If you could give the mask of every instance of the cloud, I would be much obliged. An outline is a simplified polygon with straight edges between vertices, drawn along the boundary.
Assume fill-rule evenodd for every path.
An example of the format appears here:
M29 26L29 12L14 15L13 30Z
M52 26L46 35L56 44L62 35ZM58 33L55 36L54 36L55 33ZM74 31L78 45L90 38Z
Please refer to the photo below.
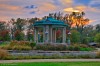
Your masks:
M91 5L96 4L100 4L100 1L98 0L90 0L92 1L88 4Z
M13 5L5 4L0 4L0 20L5 20L6 21L12 19L10 18L14 18L18 16L19 15L20 16L24 13L26 12L22 7Z
M96 19L98 20L90 20L90 24L93 25L100 24L100 22L99 24L100 19Z
M21 8L17 6L6 5L8 4L0 4L0 10L14 10L12 11L19 10Z
M8 21L9 20L9 16L2 16L4 15L0 16L0 21Z
M60 0L63 5L72 5L73 1L74 0Z
M81 5L79 4L84 5L88 6L88 4L92 1L90 0L74 0L75 5Z
M78 6L77 6L74 8L80 11L85 11L87 7L82 5Z
M71 7L70 8L66 8L65 7L64 12L74 12L75 10L75 9Z
M60 0L53 0L53 4L57 6L61 6L61 4L62 4Z
M77 10L81 12L83 11L86 12L96 12L100 13L100 9L95 8L93 7L81 5L77 6L76 6L63 9L63 11L68 12L72 12Z
M34 9L38 7L34 5L29 5L31 6L25 6L25 8L30 9Z
M37 14L35 13L39 11L37 6L33 5L28 5L30 6L25 6L24 8L30 11L29 14Z
M31 12L29 13L31 14L35 14L37 12L33 11Z
M86 10L87 8L88 7L82 5L80 6L71 7L63 9L64 12L72 12L77 11L81 11L81 12Z
M58 9L62 9L66 7L72 7L74 0L50 0L52 4L56 6Z
M80 6L68 7L63 9L64 12L70 12L79 11L83 12L81 11L86 11L87 9L87 7L83 5L78 5Z
M39 9L39 13L42 14L48 12L48 13L53 11L57 9L57 8L54 4L50 3L43 3L37 8Z
M5 17L8 16L21 15L23 13L24 9L22 11L22 7L18 6L14 6L6 4L0 4L0 16L3 15L5 15Z

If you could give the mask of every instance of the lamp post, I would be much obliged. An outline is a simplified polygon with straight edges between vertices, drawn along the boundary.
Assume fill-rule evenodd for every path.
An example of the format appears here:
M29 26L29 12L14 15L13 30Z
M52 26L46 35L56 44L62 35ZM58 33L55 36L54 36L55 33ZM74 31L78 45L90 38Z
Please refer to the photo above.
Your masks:
M68 32L68 45L72 44L71 43L70 38L71 32Z

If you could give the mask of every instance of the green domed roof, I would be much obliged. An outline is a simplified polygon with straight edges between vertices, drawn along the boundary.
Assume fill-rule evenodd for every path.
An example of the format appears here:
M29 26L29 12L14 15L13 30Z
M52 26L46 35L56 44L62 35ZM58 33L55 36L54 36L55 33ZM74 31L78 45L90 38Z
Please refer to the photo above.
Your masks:
M45 25L56 25L67 26L63 21L57 20L51 17L47 17L49 18L39 21L35 22L34 25L34 26Z

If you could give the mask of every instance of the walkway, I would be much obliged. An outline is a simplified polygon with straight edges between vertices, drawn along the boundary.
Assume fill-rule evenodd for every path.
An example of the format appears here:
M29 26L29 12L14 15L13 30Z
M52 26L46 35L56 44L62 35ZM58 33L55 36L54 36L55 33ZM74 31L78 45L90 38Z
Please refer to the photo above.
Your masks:
M30 60L0 60L0 63L10 63L23 62L79 62L77 61L84 62L90 62L88 61L92 62L96 61L94 62L100 62L100 59L32 59Z

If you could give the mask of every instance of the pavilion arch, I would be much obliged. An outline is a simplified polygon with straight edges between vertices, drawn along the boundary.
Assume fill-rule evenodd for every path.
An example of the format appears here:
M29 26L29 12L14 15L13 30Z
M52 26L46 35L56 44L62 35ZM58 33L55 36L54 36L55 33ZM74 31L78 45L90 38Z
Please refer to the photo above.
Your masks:
M39 21L38 21L34 23L34 41L38 44L66 44L66 28L67 26L63 21L57 20L51 17L49 17L43 20ZM59 30L59 32L58 32L60 35L57 39L57 35L58 37L57 31Z

